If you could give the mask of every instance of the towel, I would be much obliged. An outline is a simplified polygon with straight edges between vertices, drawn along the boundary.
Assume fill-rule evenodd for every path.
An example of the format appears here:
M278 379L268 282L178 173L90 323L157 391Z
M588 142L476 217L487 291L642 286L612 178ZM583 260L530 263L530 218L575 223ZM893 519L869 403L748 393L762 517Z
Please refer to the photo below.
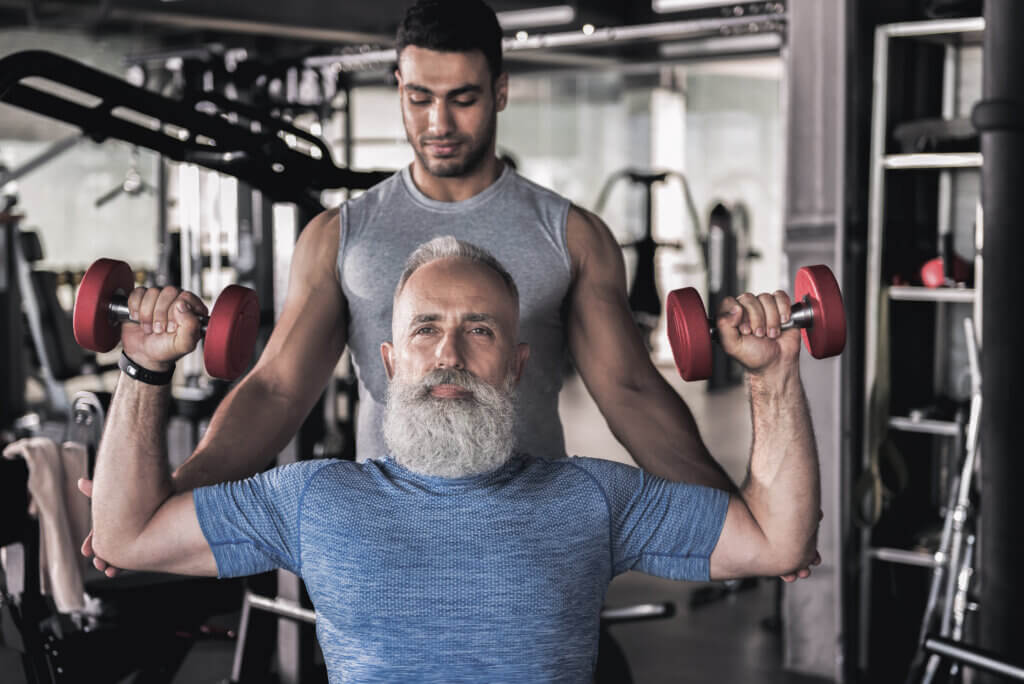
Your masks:
M80 612L85 606L83 567L85 561L79 552L80 544L91 528L90 501L77 490L77 479L87 475L87 452L82 444L67 442L58 447L51 439L35 437L14 442L4 449L3 455L8 458L21 458L27 463L29 471L28 487L31 500L29 512L39 519L40 537L40 583L43 593L52 597L59 613Z

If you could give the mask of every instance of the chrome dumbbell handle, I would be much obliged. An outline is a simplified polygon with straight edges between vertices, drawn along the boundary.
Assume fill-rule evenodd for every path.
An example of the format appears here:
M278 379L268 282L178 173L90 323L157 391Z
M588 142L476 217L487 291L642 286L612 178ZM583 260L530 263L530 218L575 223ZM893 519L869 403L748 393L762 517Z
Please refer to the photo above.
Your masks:
M130 311L127 305L127 297L120 294L113 294L108 307L111 322L115 323L126 322L130 322L138 324L139 322L131 317ZM199 317L202 332L205 336L209 321L209 317L201 315Z

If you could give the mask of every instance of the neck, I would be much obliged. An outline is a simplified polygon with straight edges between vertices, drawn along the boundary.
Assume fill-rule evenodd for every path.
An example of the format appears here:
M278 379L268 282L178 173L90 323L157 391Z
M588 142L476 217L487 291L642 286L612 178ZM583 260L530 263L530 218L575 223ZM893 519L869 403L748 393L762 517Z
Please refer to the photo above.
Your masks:
M422 193L432 200L454 202L468 199L483 191L495 182L504 169L504 164L492 152L486 156L478 168L466 175L457 177L440 177L430 174L422 165L418 159L413 160L411 170L412 180Z

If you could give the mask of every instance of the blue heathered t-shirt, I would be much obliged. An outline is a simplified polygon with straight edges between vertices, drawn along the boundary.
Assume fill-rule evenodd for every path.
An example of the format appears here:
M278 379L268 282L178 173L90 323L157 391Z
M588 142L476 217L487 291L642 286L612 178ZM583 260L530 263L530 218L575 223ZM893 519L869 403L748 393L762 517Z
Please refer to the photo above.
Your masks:
M364 461L314 460L283 466L243 481L196 489L194 499L201 528L214 553L221 578L284 568L302 577L316 609L318 637L331 682L590 682L597 653L599 616L608 584L615 575L633 569L671 579L708 580L710 557L724 522L729 495L719 490L663 480L621 463L583 458L548 460L517 456L490 474L454 479L422 476L387 460Z

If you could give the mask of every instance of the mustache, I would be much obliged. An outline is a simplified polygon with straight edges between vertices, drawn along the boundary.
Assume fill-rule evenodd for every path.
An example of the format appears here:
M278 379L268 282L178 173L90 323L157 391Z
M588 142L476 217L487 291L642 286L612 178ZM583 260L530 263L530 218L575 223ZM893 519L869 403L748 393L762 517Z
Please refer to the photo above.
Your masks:
M439 368L430 372L417 383L417 394L426 397L433 387L439 385L454 385L468 390L475 395L485 388L485 383L472 373L464 369L446 368Z

